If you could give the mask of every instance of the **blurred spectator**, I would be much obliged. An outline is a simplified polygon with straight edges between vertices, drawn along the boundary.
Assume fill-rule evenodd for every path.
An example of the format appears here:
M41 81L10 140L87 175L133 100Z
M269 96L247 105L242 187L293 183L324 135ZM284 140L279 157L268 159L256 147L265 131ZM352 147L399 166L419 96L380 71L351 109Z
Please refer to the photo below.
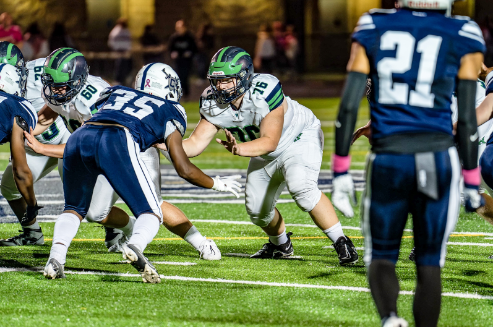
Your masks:
M184 20L178 20L175 25L175 33L170 38L168 44L168 48L171 57L174 61L177 73L180 79L185 97L188 97L189 93L189 76L192 63L193 57L197 50L197 46L193 35L187 28Z
M286 37L283 23L279 21L272 22L273 37L275 44L276 56L274 63L275 69L282 71L286 69L289 65L288 60L285 53L286 45Z
M70 36L66 33L64 25L62 23L56 22L54 26L54 28L48 40L50 48L50 52L60 48L65 47L74 47L74 44Z
M257 34L257 39L255 49L255 54L254 63L255 69L262 73L272 73L274 61L276 56L275 44L274 40L272 36L272 30L269 26L265 25L261 25Z
M27 61L36 59L48 56L50 54L50 50L48 42L41 32L39 28L37 23L32 23L29 27L24 35L24 43L22 51L24 57Z
M0 41L7 41L15 44L20 48L22 48L22 40L23 40L21 28L17 25L13 25L12 17L6 11L0 15Z
M196 57L197 71L198 76L202 81L206 81L206 78L210 61L214 53L215 49L215 37L213 28L212 24L203 24L200 28L197 34L197 39L198 53Z
M108 45L111 50L118 52L118 56L115 62L115 78L116 82L122 85L127 85L126 80L132 69L132 60L130 55L130 51L132 47L132 40L130 30L128 29L127 20L124 18L119 18L115 26L112 30L109 35L108 41Z
M163 55L164 47L163 47L154 31L154 25L146 25L144 33L140 39L140 42L142 46L144 65L151 63L156 62L163 62Z
M294 30L294 26L289 24L286 28L285 47L285 54L289 64L289 71L293 76L297 76L300 72L299 63L299 54L300 52L298 39Z

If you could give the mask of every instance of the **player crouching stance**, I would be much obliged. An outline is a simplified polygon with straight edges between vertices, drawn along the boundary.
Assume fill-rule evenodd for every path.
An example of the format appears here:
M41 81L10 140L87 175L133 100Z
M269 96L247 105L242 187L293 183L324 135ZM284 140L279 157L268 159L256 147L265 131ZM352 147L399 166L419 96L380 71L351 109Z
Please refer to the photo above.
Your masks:
M294 253L292 244L286 230L283 218L275 206L278 198L286 186L297 204L303 211L308 212L319 228L331 239L338 254L340 265L353 264L359 259L352 241L344 235L342 228L330 201L318 188L318 176L322 161L323 135L320 122L309 109L284 95L280 83L276 77L266 74L254 74L252 59L248 53L237 47L225 47L218 51L211 61L208 76L211 86L205 90L201 98L201 120L190 137L182 143L188 157L198 156L212 140L219 129L225 129L227 141L216 140L235 155L251 157L247 173L246 192L246 208L252 222L263 229L269 237L269 241L251 258L267 258L288 257ZM236 138L243 143L237 145Z
M123 257L141 273L144 282L159 283L161 279L156 269L142 253L158 232L162 217L160 202L153 183L139 153L146 150L156 143L166 142L174 166L180 176L195 185L220 191L231 192L239 191L239 185L235 180L209 177L191 163L183 150L182 139L186 129L186 116L184 108L177 102L167 100L171 91L169 84L181 89L177 74L166 64L150 64L141 69L136 80L136 90L120 86L109 88L95 105L101 109L71 136L66 145L64 155L64 178L65 210L56 222L50 257L44 269L44 275L48 278L64 278L63 271L68 248L79 227L81 220L86 216L98 176L103 175L137 218L128 245L123 245ZM160 65L160 91L155 89L152 95L142 92L146 79L145 75L150 65ZM174 79L172 83L167 79Z
M459 204L460 162L455 145L451 120L451 101L453 90L457 89L458 111L457 139L463 166L465 208L470 211L481 207L482 199L478 192L480 177L477 161L478 149L475 110L476 80L485 49L481 31L477 24L463 17L457 18L445 17L445 12L451 10L452 0L415 1L399 0L400 10L376 10L362 16L354 32L348 76L337 120L334 165L339 167L338 173L348 172L350 160L348 153L360 101L365 89L368 73L375 91L370 94L372 151L368 158L366 173L366 186L362 210L362 231L365 237L365 263L368 268L368 279L372 295L384 327L407 327L408 323L397 315L397 300L399 293L399 283L395 269L403 233L410 212L412 216L416 253L417 279L413 311L416 326L437 326L441 303L441 269L445 262L447 240L457 221ZM343 186L353 183L347 178Z

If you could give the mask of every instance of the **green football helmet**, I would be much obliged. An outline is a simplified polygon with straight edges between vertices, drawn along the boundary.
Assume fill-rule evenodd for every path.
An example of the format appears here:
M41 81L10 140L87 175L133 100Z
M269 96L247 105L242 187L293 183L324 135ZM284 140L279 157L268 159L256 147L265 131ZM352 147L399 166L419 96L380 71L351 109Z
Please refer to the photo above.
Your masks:
M44 72L42 75L43 92L48 102L54 105L61 105L70 102L81 90L86 82L89 71L89 67L82 53L75 49L71 48L59 48L51 53L46 59L43 68ZM55 89L66 87L65 93L62 94Z
M216 101L221 104L226 104L230 103L245 93L250 87L252 83L254 72L253 61L249 54L241 48L230 46L221 49L214 55L211 61L207 77L209 80L214 97ZM223 79L227 79L230 78L236 78L236 86L232 88L224 90L217 89L217 81Z
M22 53L16 45L6 41L2 41L0 44L0 64L8 64L14 66L16 70L19 75L19 80L20 96L25 98L26 92L26 88L28 76L28 71L26 68L26 63Z

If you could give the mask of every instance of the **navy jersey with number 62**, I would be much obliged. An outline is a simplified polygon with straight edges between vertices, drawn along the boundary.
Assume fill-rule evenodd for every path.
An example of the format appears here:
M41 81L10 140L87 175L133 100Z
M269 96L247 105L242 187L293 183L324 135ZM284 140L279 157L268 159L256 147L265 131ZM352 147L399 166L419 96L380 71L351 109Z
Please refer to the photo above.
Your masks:
M467 54L486 51L481 31L476 23L465 17L448 17L440 13L431 11L421 12L402 9L400 10L383 10L373 11L361 17L352 38L364 47L371 66L370 77L374 85L370 98L373 139L399 134L416 133L443 133L452 135L451 113L451 98L456 86L456 79L462 57Z
M23 98L2 92L0 92L0 144L7 143L10 139L15 117L18 116L22 117L28 125L27 127L34 129L37 123L37 114L31 103Z
M154 144L161 143L176 129L184 136L186 128L186 116L184 108L177 102L167 100L139 91L129 88L120 86L116 86L107 89L102 97L96 104L97 108L101 109L88 121L97 122L115 123L127 127L142 151L144 151Z

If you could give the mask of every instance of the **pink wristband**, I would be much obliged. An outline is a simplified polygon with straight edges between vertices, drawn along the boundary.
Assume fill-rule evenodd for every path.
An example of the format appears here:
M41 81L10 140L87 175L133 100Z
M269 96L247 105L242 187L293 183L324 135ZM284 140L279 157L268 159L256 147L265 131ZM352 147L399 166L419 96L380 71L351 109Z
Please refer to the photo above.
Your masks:
M337 173L343 173L348 171L350 167L351 160L351 156L350 155L346 156L339 156L335 154L334 153L332 160L332 170Z
M464 177L464 183L470 185L479 186L481 182L480 169L480 167L477 167L477 168L469 170L462 169L463 179Z

